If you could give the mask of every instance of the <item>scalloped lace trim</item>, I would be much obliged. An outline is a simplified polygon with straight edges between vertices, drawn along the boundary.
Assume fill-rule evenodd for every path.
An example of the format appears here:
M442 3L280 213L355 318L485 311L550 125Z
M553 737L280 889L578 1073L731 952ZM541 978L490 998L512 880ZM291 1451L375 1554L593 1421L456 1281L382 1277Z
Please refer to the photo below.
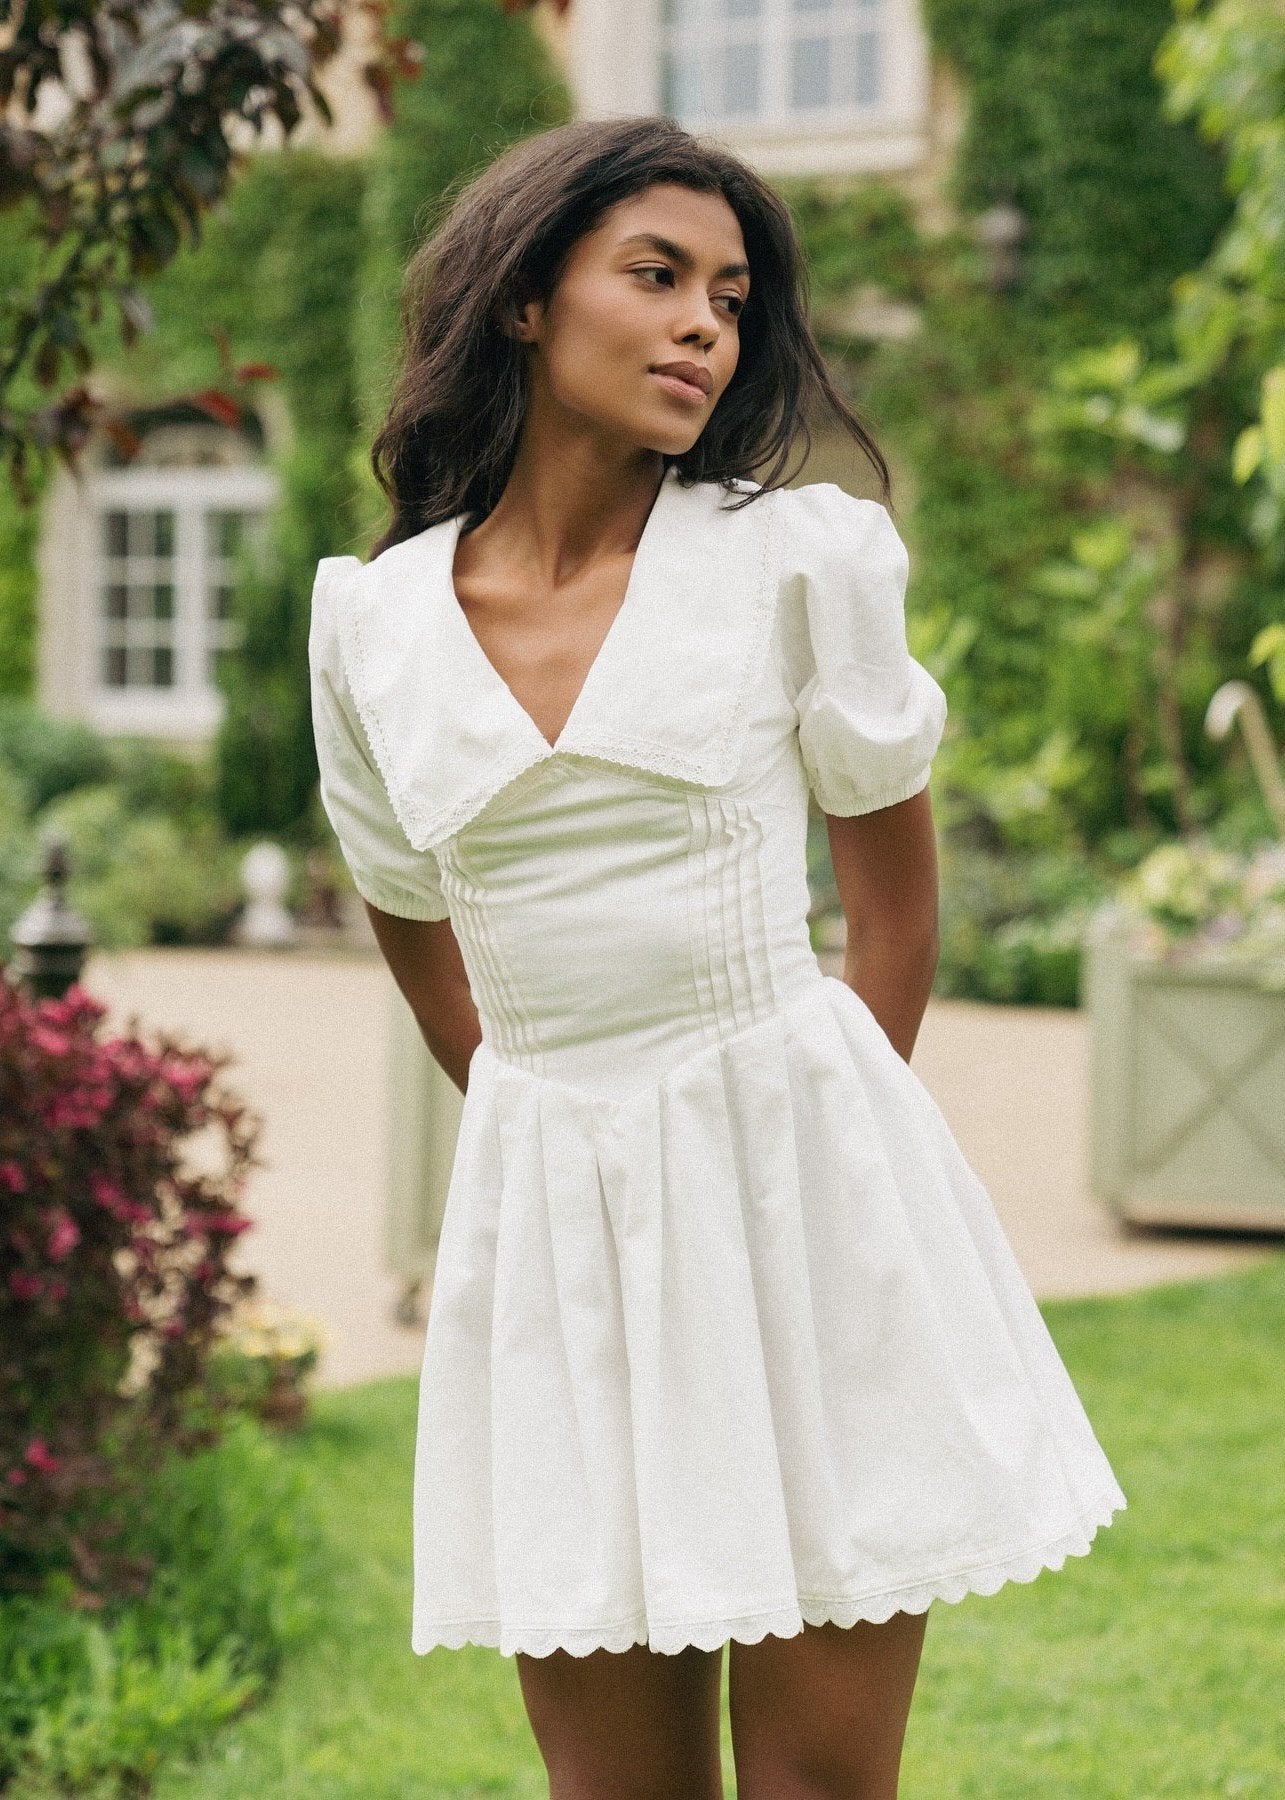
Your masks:
M1008 1583L1030 1584L1043 1570L1061 1570L1068 1556L1086 1556L1100 1527L1109 1526L1115 1513L1127 1509L1126 1497L1114 1480L1069 1530L1041 1546L960 1571L941 1574L910 1586L849 1598L800 1593L797 1604L757 1613L701 1620L651 1624L642 1613L595 1627L507 1627L494 1618L439 1622L416 1632L415 1654L425 1654L435 1647L460 1648L468 1643L498 1649L506 1656L519 1652L541 1658L560 1648L578 1657L600 1649L621 1652L638 1643L648 1643L652 1650L671 1655L690 1646L712 1651L730 1640L748 1644L760 1642L765 1635L794 1636L807 1624L834 1623L846 1629L861 1620L882 1624L895 1612L924 1613L935 1599L955 1605L968 1594L991 1595Z

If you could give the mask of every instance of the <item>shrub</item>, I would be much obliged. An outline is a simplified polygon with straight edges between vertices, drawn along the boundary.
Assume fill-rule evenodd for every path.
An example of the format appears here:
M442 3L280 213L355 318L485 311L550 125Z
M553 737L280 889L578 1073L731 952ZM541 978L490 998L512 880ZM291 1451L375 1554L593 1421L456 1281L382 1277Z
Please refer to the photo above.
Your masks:
M334 1578L307 1469L249 1417L236 1416L217 1445L157 1467L126 1529L129 1545L156 1565L148 1594L111 1601L92 1613L68 1603L68 1578L52 1576L42 1594L0 1595L0 1787L15 1800L66 1792L111 1796L147 1791L152 1777L176 1759L201 1750L212 1731L259 1696L290 1650L313 1633L319 1620L320 1597Z
M4 762L0 760L0 939L7 943L11 928L39 883L39 848L36 834L26 816L25 796L18 777Z
M146 1588L150 1568L115 1544L149 1470L169 1451L186 1452L216 1441L223 1414L205 1379L222 1320L257 1279L228 1269L229 1248L251 1221L238 1208L262 1123L218 1078L231 1053L211 1056L164 1034L152 1045L137 1035L99 1036L104 1006L74 984L64 999L34 1001L0 979L0 1592L37 1591L52 1571L67 1571L88 1597ZM199 1164L182 1154L194 1136L208 1153Z
M241 901L236 868L238 856L212 818L183 827L159 812L131 814L124 791L114 785L86 785L55 800L39 814L35 823L40 836L56 833L66 839L69 850L68 898L92 926L98 948L129 948L151 943L209 943L222 941Z
M239 1307L225 1320L211 1374L218 1389L234 1397L238 1408L280 1431L296 1431L308 1415L312 1380L330 1335L322 1319L257 1295Z
M1078 1003L1081 944L1092 911L1109 890L1107 877L1086 859L1051 850L1021 857L948 839L941 844L940 959L934 991L939 995L998 1003L1072 1007Z
M132 812L160 813L185 828L211 826L217 822L216 777L212 760L207 756L194 757L141 736L129 735L110 739L108 753L112 780L119 786L125 806Z
M110 754L107 739L85 722L55 719L27 697L0 696L0 759L18 779L28 811L34 813L52 799L85 784L107 780L110 770Z

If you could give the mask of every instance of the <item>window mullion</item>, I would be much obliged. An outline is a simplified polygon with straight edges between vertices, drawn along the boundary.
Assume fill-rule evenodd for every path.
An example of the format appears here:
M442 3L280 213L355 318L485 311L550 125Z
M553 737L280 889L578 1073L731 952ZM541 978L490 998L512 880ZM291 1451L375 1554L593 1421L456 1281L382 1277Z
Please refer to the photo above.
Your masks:
M204 574L203 507L198 498L184 498L176 504L176 564L175 627L176 689L190 697L203 691L204 632L202 619Z

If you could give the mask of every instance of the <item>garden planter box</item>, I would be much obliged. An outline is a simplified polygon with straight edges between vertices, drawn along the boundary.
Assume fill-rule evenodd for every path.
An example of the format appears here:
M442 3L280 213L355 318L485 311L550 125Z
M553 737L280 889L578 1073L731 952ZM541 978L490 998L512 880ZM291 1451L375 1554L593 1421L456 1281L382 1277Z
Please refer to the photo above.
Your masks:
M1264 985L1252 968L1177 967L1156 962L1109 933L1084 946L1084 999L1091 1025L1091 1178L1094 1194L1123 1219L1141 1223L1285 1231L1285 992Z

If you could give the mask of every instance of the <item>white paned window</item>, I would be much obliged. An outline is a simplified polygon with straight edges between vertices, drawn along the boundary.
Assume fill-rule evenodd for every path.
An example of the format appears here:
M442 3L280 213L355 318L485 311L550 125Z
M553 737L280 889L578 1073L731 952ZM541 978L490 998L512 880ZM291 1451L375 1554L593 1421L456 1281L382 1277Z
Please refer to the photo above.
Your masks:
M173 508L110 507L101 512L101 553L99 685L114 688L172 688L175 680L175 514Z
M204 730L216 725L224 703L218 682L225 659L237 653L240 627L232 612L235 575L242 545L262 544L267 512L276 495L276 479L264 468L162 467L100 472L94 480L91 525L93 549L91 667L92 710L103 728L131 731Z
M692 126L744 123L762 127L857 121L878 111L887 98L887 0L661 0L661 110Z

